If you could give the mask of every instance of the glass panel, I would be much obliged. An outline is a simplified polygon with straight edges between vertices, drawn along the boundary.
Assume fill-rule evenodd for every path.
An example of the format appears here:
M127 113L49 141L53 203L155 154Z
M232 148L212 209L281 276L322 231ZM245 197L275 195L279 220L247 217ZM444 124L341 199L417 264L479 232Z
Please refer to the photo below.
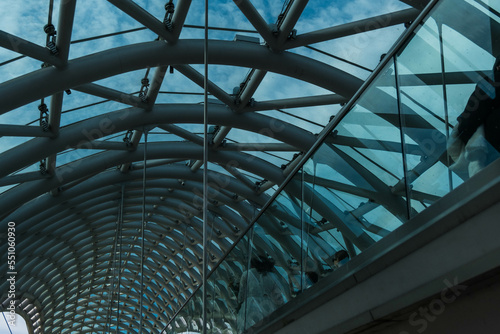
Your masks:
M299 172L295 178L295 182L300 182L302 190L301 202L302 206L302 223L303 227L302 248L302 257L301 286L302 290L306 290L317 282L326 273L330 271L331 267L328 263L329 259L334 252L332 245L334 242L333 240L325 241L318 235L318 226L323 222L321 217L314 209L314 201L319 188L315 188L316 184L311 183L311 177L310 169L315 167L310 158L309 160Z
M491 1L474 1L470 0L455 4L450 1L443 3L438 19L442 26L443 39L454 43L444 43L444 61L448 87L452 92L448 100L450 112L450 122L454 127L449 141L459 137L457 142L463 145L461 152L451 169L459 176L464 179L470 178L487 165L499 157L500 145L499 127L500 123L499 101L500 68L496 67L500 59L500 21L497 2ZM443 10L449 10L452 15L457 15L458 20L444 14ZM453 80L456 73L462 74L461 80Z
M218 333L223 330L227 330L230 333L237 333L237 324L239 316L244 320L246 315L241 310L241 304L239 300L244 300L247 294L247 290L245 287L241 288L242 273L247 270L249 257L248 254L250 245L249 238L245 235L212 274L207 281L207 333ZM183 333L187 331L201 332L202 328L202 316L203 312L202 307L202 289L200 288L171 323L168 333Z
M302 242L303 232L301 200L302 192L301 183L291 181L277 198L278 206L273 206L270 212L268 225L274 226L274 231L268 227L270 237L274 238L282 247L288 256L281 256L279 260L281 271L280 275L287 281L287 293L293 298L302 291L303 257L303 244Z
M408 171L407 180L411 185L408 190L412 203L411 215L413 216L459 185L497 158L500 147L498 128L500 121L496 99L496 83L492 70L495 59L494 55L499 52L499 26L497 12L488 10L485 1L442 1L434 10L431 17L417 31L415 35L397 58L398 83L400 88L402 120L404 127L405 158Z
M225 330L232 330L231 323L235 324L236 318L236 313L235 311L237 299L237 291L233 290L232 286L234 283L234 274L231 273L230 268L226 268L226 265L220 265L210 277L210 281L214 287L213 298L211 298L210 312L208 316L210 320L210 329L207 333L220 333Z
M496 74L492 69L500 50L498 4L491 1L442 0L402 48L386 65L322 144L260 217L249 232L228 255L210 278L208 294L209 332L226 331L236 333L266 322L273 311L343 265L352 265L348 261L384 237L466 180L475 172L498 156L498 131L500 103L496 102L497 91ZM484 126L485 145L471 153L465 166L460 166L454 154L453 139L461 139L467 131L456 132L473 121ZM192 319L199 319L201 310L197 294L190 303L191 310L180 314L172 328L196 330ZM485 163L471 171L472 158ZM476 109L470 109L470 103L478 105ZM463 110L474 116L464 117ZM486 104L488 111L480 110Z
M272 205L260 219L258 224L266 231L269 247L274 253L269 253L274 257L275 263L274 273L279 281L279 286L281 290L283 299L287 300L289 296L293 297L301 291L301 243L302 229L301 218L302 214L300 204L301 188L292 181L280 194L275 201L278 205Z
M239 332L251 327L262 323L266 317L287 301L289 282L285 279L289 276L285 274L288 269L285 265L289 263L289 253L276 246L290 243L289 236L276 233L286 225L281 219L292 217L296 221L297 217L294 213L293 205L286 196L280 195L275 206L260 217L253 229L251 240L251 256L248 268L242 275L239 289L240 293L238 300L241 305L238 315L238 328ZM300 248L296 244L295 253L300 257ZM247 293L242 295L242 290Z
M304 168L306 203L312 219L317 225L314 234L329 241L335 251L346 250L352 256L365 249L398 226L407 219L407 206L405 196L404 171L402 166L401 139L398 114L394 64L389 62L378 78L373 82L372 87L361 96L358 102L342 120L325 142L306 164ZM330 258L323 264L327 270L331 270L333 254L329 254Z
M247 278L243 273L247 272L250 266L250 262L253 233L253 227L239 243L237 247L230 253L230 259L225 261L234 268L235 273L234 282L235 286L234 286L236 297L236 306L235 311L236 317L232 324L232 328L236 329L238 333L241 332L247 322L247 316L249 311L246 304L244 303L248 296L249 292Z
M406 188L412 201L411 217L416 214L450 191L451 186L446 157L442 154L446 151L446 137L449 130L447 123L447 111L445 107L441 71L442 69L440 51L439 28L434 19L429 19L424 25L420 27L411 41L397 58L398 83L400 90L401 103L400 105L404 136L406 172L406 181L412 186Z
M239 313L241 310L241 303L238 302L240 293L242 300L246 294L246 290L240 288L242 274L246 269L248 265L248 255L249 245L248 238L244 237L236 246L232 251L209 278L210 282L215 282L214 287L215 289L213 302L215 303L212 308L214 310L212 317L215 320L211 323L216 333L215 327L221 330L227 330L236 333L237 329L237 321ZM243 312L239 315L244 317Z

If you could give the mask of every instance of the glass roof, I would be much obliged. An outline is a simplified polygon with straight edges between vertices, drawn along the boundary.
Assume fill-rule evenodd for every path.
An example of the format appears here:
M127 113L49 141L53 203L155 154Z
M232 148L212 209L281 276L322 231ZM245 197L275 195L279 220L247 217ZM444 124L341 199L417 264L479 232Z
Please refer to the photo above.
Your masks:
M0 226L14 221L19 239L19 295L28 300L37 299L33 307L45 312L33 331L38 334L42 325L46 332L90 332L117 327L106 314L117 311L129 333L135 331L142 298L138 298L141 284L148 282L145 302L155 310L146 321L150 332L157 334L201 282L203 212L202 208L203 172L207 168L209 196L207 219L212 268L224 255L287 176L297 158L312 146L318 135L362 84L391 46L406 29L404 24L414 19L420 12L403 1L278 1L208 1L208 58L207 95L209 162L203 164L204 108L204 5L203 1L111 0L60 0L12 2L0 1L10 11L0 22L0 159ZM361 130L355 124L344 123L343 131L351 135ZM359 204L355 196L337 205L351 209ZM337 201L327 187L317 187L321 195ZM32 269L43 267L47 276L42 279ZM391 179L391 171L380 170L381 178ZM309 168L328 169L329 165L320 163ZM334 230L323 238L337 239ZM288 214L295 215L294 208L284 207ZM350 181L338 173L341 183Z

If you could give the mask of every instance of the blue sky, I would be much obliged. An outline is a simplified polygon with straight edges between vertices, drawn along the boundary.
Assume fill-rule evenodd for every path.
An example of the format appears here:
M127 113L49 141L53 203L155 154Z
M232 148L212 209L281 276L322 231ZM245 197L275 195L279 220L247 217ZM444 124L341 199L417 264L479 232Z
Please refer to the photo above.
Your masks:
M368 0L336 1L310 0L296 27L299 34L334 26L344 23L407 8L407 6L396 0L373 1ZM72 41L140 27L141 25L121 12L105 0L81 0L77 2ZM317 44L313 46L369 68L374 68L378 62L380 54L386 52L403 30L403 25L340 39L334 42ZM0 20L0 29L39 45L45 45L44 26L47 22L49 0L39 1L30 0L21 2L17 1L0 0L0 6L10 12ZM255 95L256 100L264 100L330 93L324 89L276 74L268 73ZM71 45L70 59L76 58L118 46L155 40L156 36L151 32L144 30L138 32ZM254 30L232 0L222 1L210 1L209 25ZM210 80L229 92L243 80L249 69L211 66L209 72ZM41 101L36 101L0 116L0 124L13 124L26 125L39 117L38 105ZM104 80L97 83L127 92L138 92L145 70L139 70ZM25 58L0 67L0 83L41 68L39 61ZM119 103L110 102L64 114L62 118L63 125L125 107ZM175 72L166 78L161 90L181 92L202 92L201 88ZM364 79L370 73L307 49L290 51L310 56L340 68ZM268 23L274 23L284 1L264 0L252 0L253 4ZM332 106L323 106L312 109L293 110L295 114L325 125L332 113ZM63 111L70 110L79 106L97 102L103 99L74 91L71 95L64 98ZM203 25L204 0L193 0L186 24L191 25ZM137 0L136 2L163 21L165 0ZM241 130L233 129L227 138L242 141L258 142L266 139ZM18 145L30 138L2 137L0 141L0 153ZM159 102L198 102L202 100L201 96L190 97L171 95L160 97ZM202 30L184 28L180 38L203 38ZM234 38L235 32L211 32L209 37L230 40ZM0 63L20 55L14 52L0 48ZM294 124L308 129L316 134L321 128L295 119ZM57 26L58 10L61 0L54 0L53 24ZM0 334L9 333L4 321L0 318ZM78 158L68 154L58 159L59 163ZM27 333L19 326L13 329L12 333ZM195 131L200 126L184 125L188 129ZM36 170L38 166L34 165L24 171ZM280 114L280 118L287 120L286 116ZM267 115L276 115L270 110Z
M404 4L396 0L376 1L361 0L347 1L330 1L326 7L323 0L311 0L296 26L298 34L329 27L348 22L407 8ZM370 68L375 67L381 54L387 51L404 28L400 25L393 27L339 39L333 42L315 44L314 47ZM141 25L104 0L86 0L77 2L72 39L73 41L95 36L141 27ZM0 29L40 45L46 43L43 27L47 22L49 1L31 1L29 5L0 0L0 5L9 6L10 15L0 22ZM324 89L273 73L268 73L253 97L258 101L330 93ZM154 40L157 36L146 30L72 45L69 59L79 57L122 45ZM232 1L210 1L209 26L254 29ZM208 78L229 93L243 80L249 69L223 66L210 66ZM145 69L102 80L96 83L126 92L138 92ZM41 101L37 101L0 116L0 123L25 125L34 122L39 116L38 106ZM122 108L120 103L108 102L97 106L64 114L60 122L63 126L89 117ZM25 58L0 67L0 83L39 68L40 62ZM290 51L319 59L362 78L369 76L368 72L311 50L303 49ZM293 110L297 115L324 125L338 106L321 106ZM202 89L179 74L167 75L161 91L193 91L202 93ZM283 1L265 0L254 0L253 5L269 23L274 23L283 6ZM73 91L72 95L64 98L63 111L101 101L101 98ZM186 22L189 25L203 25L204 0L193 0ZM141 0L136 2L162 21L165 12L163 0ZM202 97L170 95L159 97L158 102L200 102ZM233 128L228 138L236 140L246 138L250 141L258 142L266 139ZM20 144L30 138L0 137L0 152ZM281 118L316 133L322 128L281 114ZM200 29L184 28L180 38L202 38L204 33ZM233 40L235 33L212 31L209 38ZM0 62L17 57L17 53L0 48ZM56 27L60 0L55 0L52 22ZM197 131L197 125L184 125L188 130ZM275 116L278 112L268 111L266 115ZM36 170L38 166L33 166L24 171ZM68 161L76 157L67 154ZM79 156L93 152L79 152ZM201 71L202 66L192 66Z

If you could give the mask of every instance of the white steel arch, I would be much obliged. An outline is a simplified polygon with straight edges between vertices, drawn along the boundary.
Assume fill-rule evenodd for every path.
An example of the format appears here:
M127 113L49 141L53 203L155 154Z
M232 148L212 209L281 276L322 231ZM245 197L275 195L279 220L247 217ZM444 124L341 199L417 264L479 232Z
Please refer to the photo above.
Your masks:
M214 75L208 77L210 140L209 163L203 164L200 125L204 123L200 92L204 77L197 66L204 63L204 42L196 32L200 7L189 0L168 1L176 10L165 13L164 4L157 1L108 0L109 20L117 19L137 28L130 34L141 33L139 39L124 39L106 46L92 43L124 35L120 31L92 36L78 23L86 2L66 0L49 3L49 23L58 32L34 43L33 34L11 30L0 31L0 48L19 53L21 58L0 60L0 70L26 60L26 71L0 72L0 139L3 146L0 155L0 229L2 234L9 221L15 222L18 235L19 295L32 303L23 313L39 312L33 319L33 333L107 332L139 333L140 317L148 333L158 333L201 282L201 241L202 217L199 210L203 168L208 169L209 181L210 266L217 264L290 172L300 155L312 146L321 130L363 83L368 69L352 59L341 59L332 53L343 39L384 28L394 39L405 29L401 25L414 19L420 11L393 0L386 0L389 9L342 23L332 20L301 33L301 20L314 20L318 8L304 0L285 1L280 15L254 1L238 0L232 5L236 21L223 19L209 30L213 35L208 42L208 59ZM293 185L287 189L289 196L299 198L303 190L319 204L316 210L362 250L374 241L354 223L344 224L341 210L324 202L312 189L300 189ZM266 234L274 235L286 252L275 256L288 275L294 272L290 260L300 254L298 246L278 236L296 223L291 212L278 207L267 220ZM210 289L235 299L235 292L228 288L235 275L241 274L239 267L221 263L226 275ZM398 198L368 175L362 175L386 195L374 202L394 212L400 210ZM233 316L234 306L215 300L210 302L220 319ZM278 246L260 235L255 237L255 248L276 254ZM142 204L147 214L145 249L141 250L137 235L140 228ZM0 285L0 304L5 308L7 285L3 279ZM344 188L354 194L370 191L355 183ZM146 168L146 193L142 202L142 172ZM138 269L142 250L147 255L142 271ZM308 48L316 42L327 51ZM139 272L144 275L145 288L140 286ZM370 67L375 67L374 54L370 52ZM171 80L184 83L181 91ZM141 294L144 298L143 310L139 309ZM147 150L143 133L148 132ZM83 53L78 45L88 45ZM245 249L234 249L243 256ZM1 253L7 252L2 242ZM131 85L129 78L138 79ZM321 248L314 240L311 245Z

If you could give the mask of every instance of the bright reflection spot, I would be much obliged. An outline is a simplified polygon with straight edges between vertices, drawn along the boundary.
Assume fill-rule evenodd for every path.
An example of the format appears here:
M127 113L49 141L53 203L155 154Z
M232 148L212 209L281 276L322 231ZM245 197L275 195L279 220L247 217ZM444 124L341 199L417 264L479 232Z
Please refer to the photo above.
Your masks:
M5 334L28 334L28 331L25 320L19 315L16 314L15 325L16 326L10 325L7 324L8 320L10 323L9 313L7 312L3 312L3 316L0 319L0 333Z

